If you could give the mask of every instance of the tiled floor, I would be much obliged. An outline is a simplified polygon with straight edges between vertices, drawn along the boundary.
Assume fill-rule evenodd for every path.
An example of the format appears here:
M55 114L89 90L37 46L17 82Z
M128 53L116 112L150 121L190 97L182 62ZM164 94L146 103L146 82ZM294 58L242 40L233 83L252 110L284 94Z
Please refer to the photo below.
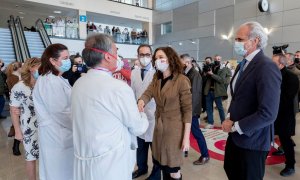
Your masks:
M10 120L8 119L6 120L0 120L0 180L26 180L25 165L23 156L13 156L11 150L13 139L7 137L7 131L10 125ZM220 180L227 179L225 173L223 169L223 162L212 158L209 163L203 166L195 166L191 163L199 157L199 153L192 148L189 153L189 157L185 159L184 164L182 168L183 179L186 180ZM266 171L265 180L282 180L286 179L293 180L300 180L300 139L300 112L297 115L297 135L293 138L297 144L296 149L296 160L299 164L296 164L296 174L290 177L284 178L279 175L279 172L284 168L284 164L268 165L266 167ZM213 147L211 145L210 149L218 154L222 154L222 148L212 149ZM216 138L211 138L212 133L207 131L206 134L206 138L212 140ZM216 137L223 136L220 132L216 130ZM142 176L136 180L143 180L148 176ZM216 117L216 123L218 123L218 115L219 114L215 113ZM149 158L150 160L150 153ZM149 166L152 167L152 165Z

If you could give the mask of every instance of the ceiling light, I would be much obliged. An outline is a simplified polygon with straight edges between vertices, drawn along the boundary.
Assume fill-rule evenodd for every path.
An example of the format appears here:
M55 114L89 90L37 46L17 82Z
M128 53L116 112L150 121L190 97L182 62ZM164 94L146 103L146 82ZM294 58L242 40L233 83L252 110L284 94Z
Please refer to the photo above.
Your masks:
M52 11L57 14L61 14L61 11Z
M221 34L222 39L227 40L229 40L229 37L228 36L223 34L222 36Z
M20 11L19 14L25 14L25 13Z
M271 32L271 29L265 28L264 29L265 32L268 36Z
M51 16L47 16L50 18L55 18L55 16L49 15Z
M179 42L180 47L183 43L181 42Z

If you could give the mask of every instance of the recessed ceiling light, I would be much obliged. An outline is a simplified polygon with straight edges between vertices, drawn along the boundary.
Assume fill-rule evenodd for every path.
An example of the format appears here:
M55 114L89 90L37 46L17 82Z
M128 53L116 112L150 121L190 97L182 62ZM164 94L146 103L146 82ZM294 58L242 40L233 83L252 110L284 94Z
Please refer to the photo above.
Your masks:
M180 47L183 43L181 42L179 42Z
M19 7L19 5L15 5L15 7Z
M20 11L19 14L25 14L25 13Z
M61 14L61 11L52 11L57 14Z
M50 16L52 15L48 16L50 18L55 18L55 16Z

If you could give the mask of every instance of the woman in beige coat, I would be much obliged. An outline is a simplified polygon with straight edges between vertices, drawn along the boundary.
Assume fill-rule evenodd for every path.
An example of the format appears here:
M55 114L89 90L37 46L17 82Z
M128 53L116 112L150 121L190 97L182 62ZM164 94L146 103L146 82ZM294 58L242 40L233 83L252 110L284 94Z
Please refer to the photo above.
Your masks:
M156 118L152 147L154 163L162 168L164 180L181 179L180 168L183 162L183 151L188 151L190 144L189 140L192 115L192 97L190 89L191 89L190 81L181 73L183 68L180 62L180 59L175 51L169 47L162 47L155 50L152 62L158 71L156 73L151 84L138 101L139 110L143 111L145 105L153 98L155 99L156 107L155 120Z

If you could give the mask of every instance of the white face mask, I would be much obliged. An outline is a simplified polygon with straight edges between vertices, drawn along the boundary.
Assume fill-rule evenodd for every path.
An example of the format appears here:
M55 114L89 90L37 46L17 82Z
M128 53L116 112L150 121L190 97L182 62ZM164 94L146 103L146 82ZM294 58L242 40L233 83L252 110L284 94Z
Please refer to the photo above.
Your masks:
M156 67L159 71L164 72L168 69L169 66L170 65L165 62L166 60L164 59L156 59L155 64ZM163 60L164 62L162 62Z
M117 63L117 67L115 71L115 72L119 71L123 68L124 64L124 63L118 56Z
M151 62L151 58L143 57L145 58L141 58L139 59L141 64L141 65L146 66Z

